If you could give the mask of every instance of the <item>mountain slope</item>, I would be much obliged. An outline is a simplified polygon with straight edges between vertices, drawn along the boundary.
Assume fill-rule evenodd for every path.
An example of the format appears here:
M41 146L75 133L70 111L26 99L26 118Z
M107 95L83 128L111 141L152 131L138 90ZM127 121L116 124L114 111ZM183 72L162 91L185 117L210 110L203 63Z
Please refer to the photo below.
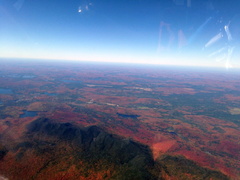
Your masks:
M98 179L139 180L143 179L150 180L158 179L162 180L166 179L201 179L224 180L229 178L219 172L210 170L199 166L194 162L183 157L179 157L167 155L160 157L154 162L151 151L148 146L111 134L96 126L82 127L69 123L63 123L55 122L46 118L40 118L31 122L26 126L26 130L21 138L10 146L0 145L0 175L12 179L52 179Z
M23 141L19 143L7 154L5 152L5 161L11 162L11 166L7 169L6 177L16 179L19 175L26 179L57 179L60 177L66 179L71 178L94 179L98 178L117 179L157 179L150 173L154 166L154 162L152 158L150 149L148 147L130 140L109 134L96 126L92 126L84 128L80 128L70 123L58 123L50 121L49 119L41 118L30 123L27 127L27 131L24 136Z

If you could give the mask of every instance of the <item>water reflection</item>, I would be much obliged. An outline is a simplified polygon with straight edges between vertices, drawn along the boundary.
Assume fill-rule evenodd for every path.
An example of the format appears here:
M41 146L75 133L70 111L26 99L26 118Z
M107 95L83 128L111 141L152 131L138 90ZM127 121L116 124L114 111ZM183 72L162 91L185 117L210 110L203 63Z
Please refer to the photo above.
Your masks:
M34 117L38 115L37 111L31 111L23 110L23 114L20 115L20 118L30 117Z
M13 94L13 91L10 89L0 88L0 94Z
M57 94L56 93L52 93L44 92L44 95L53 96L57 96Z

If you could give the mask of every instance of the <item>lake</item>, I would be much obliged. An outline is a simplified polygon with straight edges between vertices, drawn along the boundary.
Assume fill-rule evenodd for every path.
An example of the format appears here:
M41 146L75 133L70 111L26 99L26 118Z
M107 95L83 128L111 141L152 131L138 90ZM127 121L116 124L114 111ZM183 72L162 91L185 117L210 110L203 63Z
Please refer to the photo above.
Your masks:
M37 112L38 111L31 111L23 110L24 115L23 113L22 115L21 113L20 118L30 117L34 117L38 115Z
M0 88L0 94L13 94L13 91L10 89Z

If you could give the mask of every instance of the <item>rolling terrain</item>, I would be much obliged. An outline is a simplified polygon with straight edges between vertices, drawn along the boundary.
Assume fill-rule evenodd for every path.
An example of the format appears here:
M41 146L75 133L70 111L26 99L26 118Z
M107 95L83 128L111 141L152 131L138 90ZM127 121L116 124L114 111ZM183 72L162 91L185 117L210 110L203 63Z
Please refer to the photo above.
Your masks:
M14 62L1 61L0 72L0 176L9 179L147 179L236 179L240 178L239 161L240 88L239 71L225 71L217 69L210 69L174 67L158 67L135 65L124 65L84 63L68 63L13 61Z

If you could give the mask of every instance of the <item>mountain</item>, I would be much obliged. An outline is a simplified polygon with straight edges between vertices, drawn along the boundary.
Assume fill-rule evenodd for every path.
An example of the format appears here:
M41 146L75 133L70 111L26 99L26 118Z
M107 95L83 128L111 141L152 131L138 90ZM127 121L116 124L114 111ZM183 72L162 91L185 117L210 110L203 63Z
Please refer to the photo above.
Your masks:
M21 141L10 150L9 155L3 149L1 151L5 161L12 164L5 170L7 171L6 176L12 179L18 179L18 177L22 177L24 179L56 179L60 178L69 179L80 179L78 178L87 179L107 178L114 179L156 179L150 172L154 166L154 162L150 150L147 146L140 144L128 139L122 139L122 138L108 133L96 126L92 126L84 128L80 128L70 123L57 123L45 118L40 118L28 124L27 129ZM5 168L0 168L2 172Z
M45 118L40 118L27 124L25 131L19 139L15 142L6 143L2 140L4 136L0 136L1 140L0 149L0 177L5 177L9 179L52 179L115 179L119 180L164 179L229 179L220 172L210 170L199 166L194 162L187 159L181 156L175 156L165 155L154 161L150 148L147 146L131 140L109 133L97 126L81 127L71 123L61 123Z

